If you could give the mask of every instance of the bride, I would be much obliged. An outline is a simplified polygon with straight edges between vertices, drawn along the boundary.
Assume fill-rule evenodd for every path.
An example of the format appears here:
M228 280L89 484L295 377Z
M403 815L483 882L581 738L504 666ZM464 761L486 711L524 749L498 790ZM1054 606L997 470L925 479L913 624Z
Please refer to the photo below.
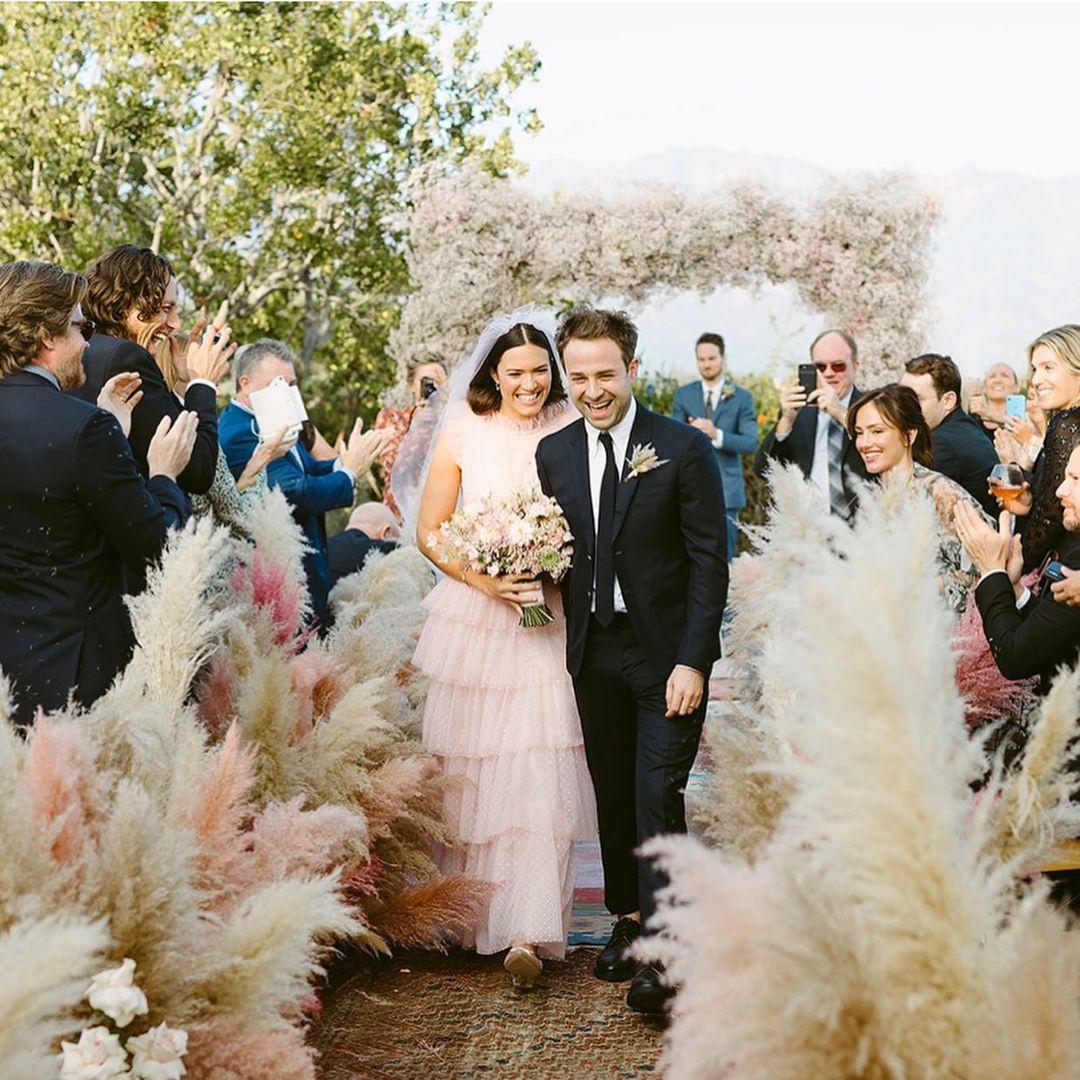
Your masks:
M445 820L462 842L439 853L441 868L492 883L495 889L472 939L463 942L483 955L508 950L504 963L515 987L528 988L542 970L542 958L564 958L573 894L573 842L595 834L595 805L570 678L565 667L565 627L558 590L548 581L542 587L519 576L490 576L441 557L432 536L460 505L470 509L488 495L502 496L539 485L533 457L539 440L577 418L566 397L566 382L548 321L534 308L495 318L484 331L473 354L454 371L439 429L436 433L418 515L417 541L421 551L446 575L427 600L428 615L413 661L430 681L423 723L423 744L438 757L448 782L444 799ZM520 606L535 600L540 589L557 619L545 627L519 627Z

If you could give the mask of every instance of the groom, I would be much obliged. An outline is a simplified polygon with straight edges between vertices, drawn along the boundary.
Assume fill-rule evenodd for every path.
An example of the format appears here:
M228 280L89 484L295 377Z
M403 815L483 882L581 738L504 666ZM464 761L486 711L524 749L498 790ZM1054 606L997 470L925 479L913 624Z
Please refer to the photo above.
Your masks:
M655 834L685 832L684 791L697 750L706 706L708 675L719 652L719 633L727 593L726 518L721 475L709 440L697 429L651 412L633 400L637 330L626 314L581 307L566 314L556 338L566 369L570 395L584 418L541 440L536 452L542 490L560 502L574 535L574 559L562 585L567 624L567 665L573 681L597 803L607 907L617 919L611 939L596 961L595 975L609 981L633 980L626 1000L636 1012L659 1013L672 992L655 966L636 966L625 952L655 909L654 895L666 879L648 860L635 860L634 848Z

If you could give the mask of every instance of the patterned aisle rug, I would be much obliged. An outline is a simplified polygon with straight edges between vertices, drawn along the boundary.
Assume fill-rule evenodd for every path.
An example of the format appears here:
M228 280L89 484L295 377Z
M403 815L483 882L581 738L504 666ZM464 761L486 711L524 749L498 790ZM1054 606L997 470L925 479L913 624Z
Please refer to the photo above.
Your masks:
M381 1078L428 1080L487 1076L549 1078L628 1078L655 1075L663 1023L631 1013L625 1005L626 984L606 984L591 975L594 949L576 949L563 964L549 963L536 988L526 993L511 989L499 956L483 957L457 951L445 956L427 953L403 954L372 968L366 965L337 970L325 998L325 1009L310 1038L320 1053L320 1080L355 1080Z

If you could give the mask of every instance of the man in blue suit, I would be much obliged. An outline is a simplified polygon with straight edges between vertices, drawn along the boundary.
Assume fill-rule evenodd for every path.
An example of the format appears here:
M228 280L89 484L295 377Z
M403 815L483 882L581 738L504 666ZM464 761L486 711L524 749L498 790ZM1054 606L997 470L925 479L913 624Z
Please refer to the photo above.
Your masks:
M727 519L727 556L729 563L737 553L737 522L740 509L746 505L742 463L742 455L754 453L757 447L758 427L753 400L749 392L727 379L725 374L726 360L724 339L720 334L702 333L696 344L696 359L701 378L678 389L675 396L673 413L674 419L694 425L709 438L715 450L722 475Z
M389 433L379 432L361 433L358 421L344 451L336 458L319 460L299 441L289 452L267 465L268 485L280 489L293 507L293 516L304 532L310 548L303 561L314 615L325 626L329 621L328 596L332 582L328 556L325 514L328 510L353 505L356 482L367 473ZM265 388L278 376L291 386L296 384L296 356L285 343L269 339L261 339L239 350L233 363L237 394L219 417L219 441L231 471L238 478L255 451L261 437L250 401L251 393ZM271 432L264 435L272 438L279 433Z

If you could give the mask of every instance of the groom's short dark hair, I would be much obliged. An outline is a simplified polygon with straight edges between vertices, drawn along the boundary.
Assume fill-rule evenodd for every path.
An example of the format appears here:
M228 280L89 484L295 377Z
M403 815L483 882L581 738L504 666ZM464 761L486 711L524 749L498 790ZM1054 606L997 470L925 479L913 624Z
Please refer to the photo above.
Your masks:
M611 339L618 345L627 369L636 356L638 333L634 324L625 312L597 309L586 306L579 306L572 309L564 315L559 325L556 337L556 344L561 354L569 341L573 339L588 340Z

